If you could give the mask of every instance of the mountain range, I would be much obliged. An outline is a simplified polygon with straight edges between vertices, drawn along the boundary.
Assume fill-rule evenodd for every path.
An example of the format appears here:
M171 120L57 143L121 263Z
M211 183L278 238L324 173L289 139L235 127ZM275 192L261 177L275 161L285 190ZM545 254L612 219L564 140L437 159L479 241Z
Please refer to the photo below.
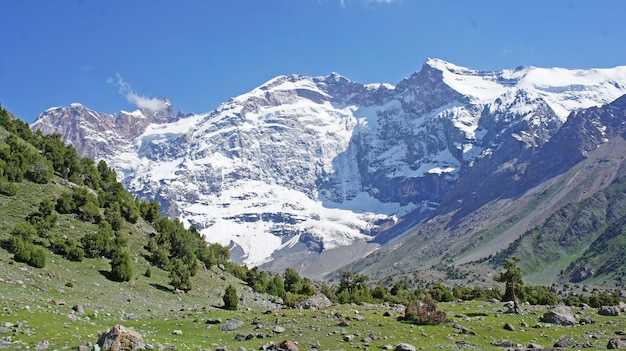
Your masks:
M541 282L557 277L569 281L593 279L597 272L616 272L600 258L602 243L619 243L624 234L617 223L624 218L619 185L623 180L625 104L626 66L607 69L575 69L523 67L497 71L479 71L430 58L419 71L395 84L358 84L336 73L321 77L295 75L278 77L203 114L175 113L168 99L160 111L141 110L114 114L97 113L80 104L51 108L41 114L31 127L44 133L58 133L82 155L107 161L127 188L141 198L159 200L165 213L199 229L208 241L229 245L234 260L279 271L286 267L296 267L302 274L317 277L349 264L349 268L381 279L392 274L414 275L418 271L434 267L453 276L464 275L463 265L496 261L507 255L520 255L528 272ZM592 212L591 225L575 224L581 212Z

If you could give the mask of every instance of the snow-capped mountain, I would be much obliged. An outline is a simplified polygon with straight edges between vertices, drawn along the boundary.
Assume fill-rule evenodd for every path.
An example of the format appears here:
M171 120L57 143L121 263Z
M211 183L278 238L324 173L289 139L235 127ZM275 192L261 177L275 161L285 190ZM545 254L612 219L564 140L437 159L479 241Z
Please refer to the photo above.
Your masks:
M418 72L396 84L358 84L334 73L326 77L280 76L247 93L232 99L207 114L174 116L171 108L156 113L148 111L122 112L117 115L99 114L80 105L51 109L41 114L32 127L48 133L59 133L83 155L105 160L118 171L118 177L136 195L159 200L167 213L195 226L211 241L230 245L236 258L250 265L266 263L269 268L287 264L312 274L332 270L337 262L346 263L375 248L371 245L357 253L351 248L377 237L379 243L393 240L408 228L406 219L422 220L452 193L459 180L474 167L491 163L506 164L525 150L536 148L548 142L572 111L605 104L626 93L626 66L609 69L572 70L556 68L521 67L513 70L478 71L430 58ZM340 252L328 266L314 259L332 252Z

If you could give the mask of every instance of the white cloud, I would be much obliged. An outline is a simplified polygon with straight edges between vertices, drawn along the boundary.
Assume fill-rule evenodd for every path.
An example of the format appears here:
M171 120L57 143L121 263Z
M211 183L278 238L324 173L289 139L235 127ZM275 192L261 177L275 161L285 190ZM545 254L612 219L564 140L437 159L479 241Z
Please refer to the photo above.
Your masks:
M122 95L126 97L127 101L135 105L141 109L146 109L155 112L167 108L166 102L160 99L156 98L151 98L137 94L128 83L123 80L120 74L116 74L117 80L117 84L119 88L118 92ZM112 78L107 79L107 83L114 83Z

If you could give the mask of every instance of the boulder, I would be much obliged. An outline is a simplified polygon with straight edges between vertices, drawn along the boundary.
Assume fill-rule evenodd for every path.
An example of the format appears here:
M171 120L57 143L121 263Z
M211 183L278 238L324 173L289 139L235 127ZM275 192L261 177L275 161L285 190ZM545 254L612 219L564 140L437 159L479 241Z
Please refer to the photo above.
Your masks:
M568 306L559 305L555 307L551 310L547 312L540 318L540 322L562 325L572 326L576 324L576 319L573 314L571 310Z
M84 314L84 310L82 306L83 305L77 304L72 307L72 310L79 314Z
M228 319L224 324L219 327L220 330L227 331L231 331L236 329L244 325L244 322L241 321L236 319Z
M307 309L313 309L318 310L327 308L331 306L332 302L324 294L318 293L297 304L296 303L296 308Z
M146 345L141 334L137 332L132 328L127 328L121 325L117 325L105 332L100 334L98 339L97 344L102 351L129 351L145 349Z
M607 349L626 349L626 338L622 337L613 337L608 341L607 345Z
M495 340L497 341L492 341L491 344L498 347L511 347L513 346L513 342L510 340Z
M505 323L503 328L506 330L511 331L515 331L515 327L510 323Z
M410 344L402 343L401 343L397 345L396 346L394 350L397 351L416 351L416 347Z
M619 316L620 314L620 308L616 306L603 306L599 308L598 313L599 315L608 316Z
M558 348L566 348L570 346L571 342L571 340L567 338L563 338L559 340L553 345L553 347Z
M284 340L286 341L282 341L278 346L279 351L280 350L287 351L298 351L298 347L296 343L294 341L288 340Z
M49 341L45 340L42 341L38 343L34 346L35 351L44 351L48 350L49 346Z

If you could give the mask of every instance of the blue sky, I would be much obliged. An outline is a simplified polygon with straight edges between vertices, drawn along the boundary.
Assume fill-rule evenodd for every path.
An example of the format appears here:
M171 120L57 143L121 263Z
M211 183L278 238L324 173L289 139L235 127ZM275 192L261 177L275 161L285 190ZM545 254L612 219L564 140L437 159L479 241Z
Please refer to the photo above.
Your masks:
M335 72L359 83L387 82L393 84L419 70L428 57L439 58L464 66L482 70L512 68L522 65L575 68L610 67L626 64L626 21L626 0L587 1L563 0L537 1L299 0L214 0L182 1L148 0L118 1L62 0L56 1L0 0L3 15L0 38L0 103L23 120L31 122L47 108L79 102L102 113L136 109L138 105L164 96L170 99L175 109L182 108L186 112L208 112L230 98L246 92L280 74L326 75Z

